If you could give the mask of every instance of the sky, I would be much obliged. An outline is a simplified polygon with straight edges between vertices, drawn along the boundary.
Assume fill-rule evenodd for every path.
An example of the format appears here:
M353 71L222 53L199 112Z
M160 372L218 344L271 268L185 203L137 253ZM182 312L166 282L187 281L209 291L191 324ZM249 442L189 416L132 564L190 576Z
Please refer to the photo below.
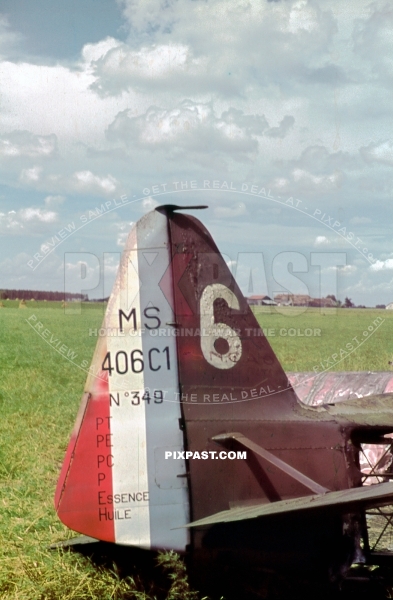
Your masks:
M159 204L208 205L208 210L189 212L200 218L212 234L245 295L290 292L319 297L329 294L367 306L393 302L392 193L393 151L392 129L393 37L393 6L387 1L337 0L69 0L3 0L0 7L0 288L86 292L90 298L102 298L110 293L125 240L132 224Z

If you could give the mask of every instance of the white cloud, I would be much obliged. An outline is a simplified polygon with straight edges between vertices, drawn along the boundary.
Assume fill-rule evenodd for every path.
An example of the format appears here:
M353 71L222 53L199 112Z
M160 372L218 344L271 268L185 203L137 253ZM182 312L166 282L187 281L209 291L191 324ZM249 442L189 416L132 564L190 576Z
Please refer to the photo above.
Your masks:
M150 46L135 50L123 43L110 48L107 52L93 63L93 70L96 80L90 87L103 96L117 94L124 90L132 87L145 88L168 85L168 79L174 87L178 88L179 84L184 85L184 77L190 79L197 76L201 78L206 68L206 60L194 59L189 48L183 44L163 44Z
M1 172L2 181L10 186L0 217L1 233L50 233L51 215L61 207L62 217L72 219L73 212L88 210L92 196L112 198L124 192L130 197L157 181L217 179L260 183L283 201L290 196L301 199L311 215L316 206L340 221L360 226L359 235L379 258L372 273L364 260L353 280L365 270L370 280L387 280L390 270L388 223L383 207L392 191L387 166L393 165L393 143L388 133L391 114L390 86L392 73L391 32L393 10L386 1L347 0L344 10L339 3L324 3L320 0L231 0L144 0L119 0L130 25L130 36L126 42L110 37L83 46L80 59L36 64L24 50L24 61L2 61L0 71L0 85L2 89L2 124L0 130L0 154L7 169ZM290 243L304 251L324 249L325 232L332 244L349 244L342 238L335 242L323 224L316 230L315 223L297 211L264 201L252 212L250 197L231 195L229 203L217 195L217 211L209 213L219 240L233 244L232 236L259 249L263 233L264 249ZM21 190L38 190L45 199L39 209L32 207L24 214L10 210L14 196ZM121 245L129 231L101 227L103 236ZM0 50L15 42L12 32L0 20ZM85 228L75 243L89 250L89 228ZM152 208L149 200L130 209L133 215ZM243 198L249 214L246 225L240 202ZM110 222L115 213L97 221ZM373 294L371 283L362 294ZM227 230L222 229L219 219L226 220ZM13 248L5 244L2 257ZM277 219L273 210L283 212Z
M294 169L292 173L294 181L301 184L305 189L314 189L326 192L341 186L344 178L343 173L339 170L327 175L314 175L302 169Z
M304 31L312 32L318 29L318 17L317 10L311 6L306 0L299 0L294 3L289 13L289 17L287 26L287 30L292 33L297 33Z
M308 195L312 193L327 193L341 189L348 182L349 178L360 172L360 160L354 155L344 151L332 152L323 145L318 144L305 147L298 158L285 160L272 160L274 167L280 172L280 176L273 177L268 184L279 195L286 194ZM295 133L290 139L291 143Z
M327 245L330 243L327 237L321 235L316 237L314 242L314 246L320 246Z
M112 37L108 37L94 44L85 44L82 50L82 58L85 63L90 63L94 62L107 55L109 51L123 45L120 41ZM83 61L82 63L82 69L83 67Z
M35 158L39 157L44 158L54 157L57 153L57 139L54 134L43 136L35 135L28 131L13 131L7 134L0 135L0 155L4 158L18 158L22 157Z
M278 177L273 179L270 183L271 187L278 192L280 192L289 191L289 187L290 183L289 179L288 179L284 177Z
M370 266L370 270L373 271L379 271L392 270L393 268L393 258L389 258L385 260L378 260Z
M155 208L159 205L159 202L155 200L150 196L143 199L142 204L142 210L147 213Z
M89 61L76 63L69 68L62 65L39 65L21 62L2 61L0 72L0 85L2 89L2 129L3 133L15 130L34 132L34 136L49 137L55 135L62 153L74 141L82 141L86 144L97 144L103 141L105 129L119 111L131 105L136 105L140 110L143 105L143 99L138 100L135 93L131 92L124 97L102 99L89 86L94 82ZM71 151L75 154L75 146Z
M286 115L280 123L278 127L272 127L267 130L266 133L267 136L270 137L283 139L287 134L294 124L295 120L293 116Z
M92 194L97 193L101 195L109 195L115 193L119 185L117 181L113 176L109 174L106 176L102 177L95 175L89 170L75 172L70 180L70 186L77 191Z
M54 223L58 220L58 216L56 212L36 207L29 207L17 211L13 210L6 213L0 213L0 232L3 234L22 234L39 233L45 231L47 225Z
M116 142L120 141L133 150L137 146L146 149L165 149L166 156L178 160L179 152L184 155L185 150L197 153L225 153L240 161L247 160L257 152L258 146L258 138L269 127L264 115L248 115L239 110L232 108L222 112L220 116L216 114L211 104L197 103L190 100L185 100L176 107L171 109L163 109L152 106L143 115L135 117L130 116L130 111L124 111L118 114L115 120L108 129L107 136L110 141Z
M390 85L393 74L393 41L392 37L393 21L393 9L391 3L381 0L377 0L368 6L369 11L366 18L356 20L353 35L354 50L363 60L369 67L368 73L370 80L374 82L377 78L385 85Z
M348 152L338 151L332 152L325 146L320 144L316 144L307 147L302 151L299 159L295 160L290 163L295 168L303 169L312 172L325 175L332 172L332 171L345 169L349 170L360 169L359 161L352 155Z
M375 162L379 163L386 164L393 166L393 142L390 138L389 140L382 141L375 143L370 143L367 147L363 147L359 150L362 156L367 162Z
M322 66L329 66L330 58L326 50L337 28L334 18L330 11L322 11L316 3L307 1L269 3L256 0L237 0L233 2L218 0L202 3L191 0L146 0L142 3L136 0L119 0L130 25L130 43L109 50L106 56L97 61L95 73L97 79L94 85L102 94L115 94L136 85L141 89L162 89L170 85L172 89L188 89L188 95L195 93L217 92L225 96L236 96L244 93L245 87L251 84L264 88L268 81L278 81L286 77L288 85L295 73L301 72L305 79L312 79L313 72ZM146 46L146 39L152 39L151 47Z
M43 170L41 166L35 166L27 169L23 169L20 175L20 180L25 183L30 184L36 184L40 181Z
M345 276L347 276L351 275L357 271L358 270L356 265L350 264L342 266L340 266L337 268L339 269L339 273ZM333 270L336 270L337 267L333 267Z
M123 7L124 13L127 18L134 29L143 31L150 26L153 29L159 27L166 28L173 22L175 9L179 6L177 0L146 0L142 3L137 0L117 0L119 4Z
M82 194L105 196L120 193L120 185L116 178L110 174L102 175L98 175L87 169L82 171L76 171L70 174L62 172L58 173L45 172L43 167L37 166L22 170L19 178L22 183L30 187L48 192L68 192ZM45 202L47 206L59 206L65 199L64 195L54 193L46 197Z
M20 209L19 213L23 221L28 221L37 220L43 222L49 223L53 222L57 220L57 216L56 212L43 210L39 208L29 208L25 209Z
M120 223L116 224L118 230L117 235L116 244L120 247L124 247L129 234L131 229L134 224L134 222L122 222L124 223ZM118 265L116 262L116 269Z
M126 243L128 235L128 232L119 232L116 242L117 246L122 247L124 247Z
M246 206L244 202L240 202L231 206L225 205L227 206L216 206L214 209L214 213L216 217L223 218L228 218L241 216L247 214Z
M100 264L96 256L88 256L86 253L86 259L77 260L74 262L65 262L64 267L64 280L65 290L68 292L80 292L81 288L86 292L93 290L99 285L100 277Z

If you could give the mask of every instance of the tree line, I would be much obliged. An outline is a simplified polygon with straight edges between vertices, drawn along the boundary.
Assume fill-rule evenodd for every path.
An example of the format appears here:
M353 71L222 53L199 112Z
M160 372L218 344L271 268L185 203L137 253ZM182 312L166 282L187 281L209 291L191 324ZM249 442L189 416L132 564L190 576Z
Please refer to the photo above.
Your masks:
M0 299L3 300L31 300L33 299L37 301L70 301L74 300L83 301L88 301L89 299L87 294L63 292L49 291L25 290L14 290L2 289L0 292Z

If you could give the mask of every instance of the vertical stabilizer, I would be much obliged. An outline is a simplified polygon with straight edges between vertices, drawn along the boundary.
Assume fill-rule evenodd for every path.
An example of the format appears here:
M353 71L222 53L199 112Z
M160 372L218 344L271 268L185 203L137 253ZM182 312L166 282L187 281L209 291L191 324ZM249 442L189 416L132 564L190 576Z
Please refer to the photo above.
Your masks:
M262 330L211 236L202 223L193 217L173 212L170 217L172 256L172 275L174 283L174 296L176 319L180 332L178 336L179 376L186 410L196 404L209 405L242 402L242 412L252 418L269 403L276 407L277 418L283 418L291 409L291 405L297 404L297 399L288 379ZM225 418L225 409L221 408L216 418Z
M242 423L252 423L257 437L258 423L263 420L280 423L288 419L301 419L296 410L297 398L284 372L211 236L198 219L176 212L179 207L165 206L152 211L136 223L129 236L103 323L105 335L99 338L90 369L81 406L56 491L55 502L58 515L67 526L81 533L104 540L147 548L169 548L184 550L188 542L186 530L179 528L189 521L189 494L197 519L209 508L226 506L230 495L242 498L243 490L236 490L238 478L234 464L225 468L225 483L213 499L205 499L205 487L224 472L218 463L201 465L191 460L187 474L183 452L216 447L213 437L227 431L242 431ZM189 490L189 475L194 486Z

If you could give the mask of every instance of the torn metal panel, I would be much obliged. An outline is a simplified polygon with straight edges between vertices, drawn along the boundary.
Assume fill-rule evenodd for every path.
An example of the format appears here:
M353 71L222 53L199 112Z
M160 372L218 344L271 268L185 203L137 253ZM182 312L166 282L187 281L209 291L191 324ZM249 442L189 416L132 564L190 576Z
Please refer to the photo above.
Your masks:
M393 392L393 372L333 372L332 371L320 373L309 372L297 373L288 373L288 378L300 400L305 404L314 406L322 404L336 403L351 399L373 395Z

